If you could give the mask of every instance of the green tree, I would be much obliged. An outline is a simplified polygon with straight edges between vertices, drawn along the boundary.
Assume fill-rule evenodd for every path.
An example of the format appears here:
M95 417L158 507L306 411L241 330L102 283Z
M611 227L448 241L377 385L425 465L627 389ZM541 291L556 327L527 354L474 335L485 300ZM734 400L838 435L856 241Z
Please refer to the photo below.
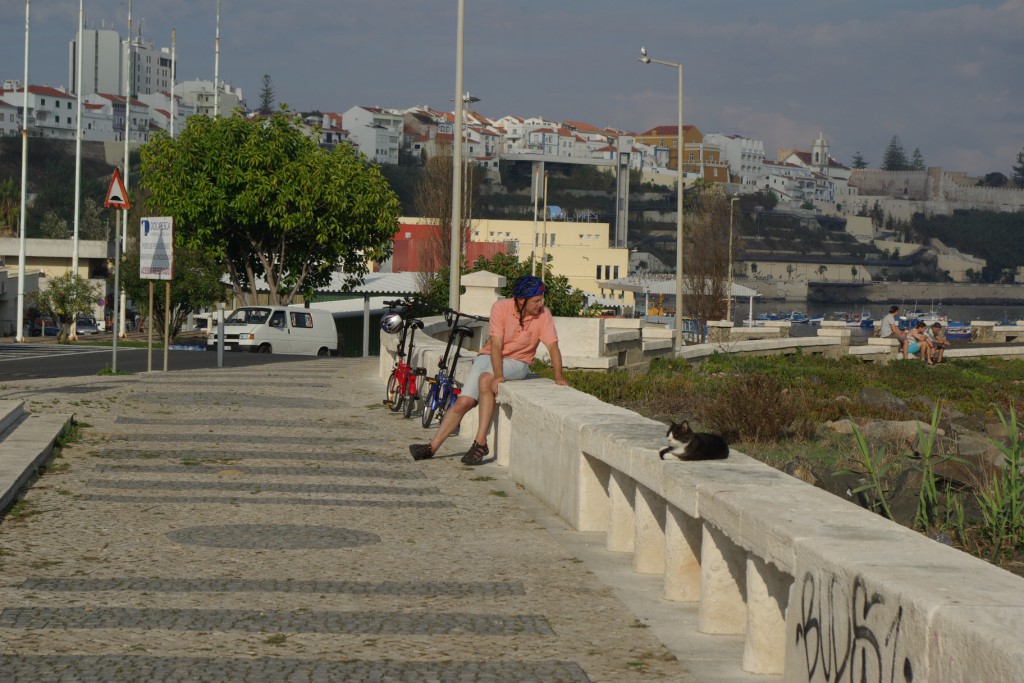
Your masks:
M7 235L14 236L18 235L18 229L20 205L20 187L12 177L0 183L0 235Z
M859 150L853 155L852 162L852 167L856 169L864 169L868 167L869 162L867 162Z
M174 278L171 283L170 337L177 336L189 313L200 308L212 307L215 302L223 299L225 286L221 283L220 276L221 270L211 253L178 247L174 253ZM121 264L121 284L127 294L135 303L144 318L148 317L149 283L154 282L154 298L153 323L155 331L163 331L165 323L165 299L166 287L164 281L152 281L140 277L138 240L132 240Z
M275 91L270 74L263 75L262 87L260 93L260 102L259 113L264 116L269 116L274 112Z
M267 119L249 120L238 114L223 118L194 117L176 139L161 133L143 147L140 184L149 194L145 206L156 215L175 216L177 246L211 253L229 276L235 293L243 301L254 300L260 280L264 281L273 304L289 304L300 293L308 294L331 281L334 271L345 272L347 286L355 286L368 271L368 263L389 257L398 226L399 202L378 170L346 144L326 151L304 133L301 122L283 109Z
M40 224L40 236L44 239L69 239L72 235L72 228L66 219L59 216L56 212L51 210L45 213Z
M1024 188L1024 148L1017 154L1016 160L1018 162L1012 168L1013 173L1012 176L1012 182L1019 188Z
M583 314L586 303L586 294L570 285L566 276L552 274L549 255L549 262L542 270L541 276L546 284L545 304L554 316L577 317ZM480 257L470 267L463 266L462 275L473 272L486 271L505 276L507 281L500 294L506 298L512 296L512 285L518 276L531 274L531 261L520 261L513 255L499 253L490 258ZM423 291L422 296L435 310L442 310L448 306L449 296L449 267L442 267Z
M915 148L912 153L910 164L910 168L913 170L925 170L926 166L921 152L919 148Z
M883 170L892 171L901 171L909 169L909 164L901 141L898 135L894 135L891 140L883 155L883 162L882 166Z
M991 187L1003 187L1010 181L1002 172L989 172L975 184L978 186Z
M753 194L753 200L764 208L769 211L773 210L778 205L778 197L772 190L760 190Z
M99 285L90 285L88 281L77 274L69 272L51 279L45 289L34 291L27 298L29 303L44 315L52 318L59 328L57 341L62 344L67 343L71 325L78 316L92 314L94 302L102 295Z

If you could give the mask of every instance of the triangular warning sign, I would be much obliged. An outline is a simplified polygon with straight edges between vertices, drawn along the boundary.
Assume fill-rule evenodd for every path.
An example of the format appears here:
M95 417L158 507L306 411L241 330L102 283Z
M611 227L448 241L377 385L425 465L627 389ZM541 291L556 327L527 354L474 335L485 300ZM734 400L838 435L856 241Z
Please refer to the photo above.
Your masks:
M119 170L115 168L107 193L105 203L105 207L126 209L130 208L127 192L123 183Z

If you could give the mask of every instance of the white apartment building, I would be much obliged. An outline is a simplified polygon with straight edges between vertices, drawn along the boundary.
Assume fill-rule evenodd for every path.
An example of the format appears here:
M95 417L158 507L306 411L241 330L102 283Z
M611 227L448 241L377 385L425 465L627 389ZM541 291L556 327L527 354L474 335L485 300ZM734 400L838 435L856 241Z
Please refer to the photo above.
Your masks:
M355 106L343 113L343 120L350 139L356 144L360 152L371 160L381 164L397 164L403 133L403 116L401 112L378 108Z
M81 31L82 43L82 93L87 95L98 92L123 94L125 84L123 74L124 61L123 44L117 31L110 29L86 29ZM78 53L77 34L69 43L69 91L77 95L78 73L77 65Z
M170 131L171 103L171 97L169 92L164 91L139 95L138 99L148 106L152 115L152 121L155 126L166 131ZM175 102L174 111L174 128L176 133L184 129L188 118L196 113L195 107L184 102L182 98L176 93L174 97Z
M717 145L722 154L722 160L728 163L730 176L740 187L742 192L755 192L759 189L758 183L765 175L763 165L765 158L763 141L735 135L729 135L721 133L710 133L705 135L705 142L711 145Z
M59 139L75 139L77 124L77 106L75 97L62 90L46 86L28 86L28 124L31 134L40 137ZM20 109L25 105L25 89L17 82L8 81L4 83L4 89L0 89L0 99ZM9 85L14 87L7 90Z
M156 49L153 43L138 37L132 41L132 92L134 96L145 95L170 90L172 81L170 49L166 48ZM122 87L118 94L125 95ZM124 49L128 49L126 40Z
M114 133L114 120L109 113L110 109L102 104L90 104L83 101L82 114L82 128L83 140L96 141L116 141L123 138L120 132Z
M766 160L763 165L765 173L757 189L773 191L778 197L780 202L791 206L798 206L805 201L815 201L818 182L813 172L805 168L791 163Z
M20 130L21 110L16 106L0 99L0 136L14 136L18 135Z
M85 96L83 105L99 105L98 108L90 108L90 110L98 113L112 121L112 126L115 140L123 141L125 137L125 130L126 98L119 95L97 93ZM130 142L148 142L149 136L151 115L149 106L137 99L131 98L129 113L131 120L127 128Z
M241 88L236 88L221 80L219 94L219 102L215 103L214 97L215 93L213 81L198 79L181 82L177 85L175 91L176 96L180 96L183 104L193 107L196 114L213 118L215 105L220 116L230 116L235 109L240 108L244 110L246 107Z

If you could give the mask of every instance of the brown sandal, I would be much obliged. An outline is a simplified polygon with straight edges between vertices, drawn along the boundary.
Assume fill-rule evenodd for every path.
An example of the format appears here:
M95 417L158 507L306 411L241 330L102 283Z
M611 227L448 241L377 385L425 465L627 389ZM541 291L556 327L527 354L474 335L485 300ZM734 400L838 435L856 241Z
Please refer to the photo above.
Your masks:
M484 457L486 457L489 453L489 449L486 443L482 445L474 441L468 451L462 456L461 461L463 464L473 466L481 464Z

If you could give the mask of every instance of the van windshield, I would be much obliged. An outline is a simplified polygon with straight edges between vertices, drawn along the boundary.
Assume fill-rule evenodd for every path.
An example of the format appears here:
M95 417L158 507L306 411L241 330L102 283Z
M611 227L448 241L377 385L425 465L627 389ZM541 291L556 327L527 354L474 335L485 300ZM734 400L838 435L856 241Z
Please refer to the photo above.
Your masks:
M271 313L271 309L260 307L243 307L232 312L225 321L225 325L241 325L245 324L252 325L254 324L259 325L265 324Z

